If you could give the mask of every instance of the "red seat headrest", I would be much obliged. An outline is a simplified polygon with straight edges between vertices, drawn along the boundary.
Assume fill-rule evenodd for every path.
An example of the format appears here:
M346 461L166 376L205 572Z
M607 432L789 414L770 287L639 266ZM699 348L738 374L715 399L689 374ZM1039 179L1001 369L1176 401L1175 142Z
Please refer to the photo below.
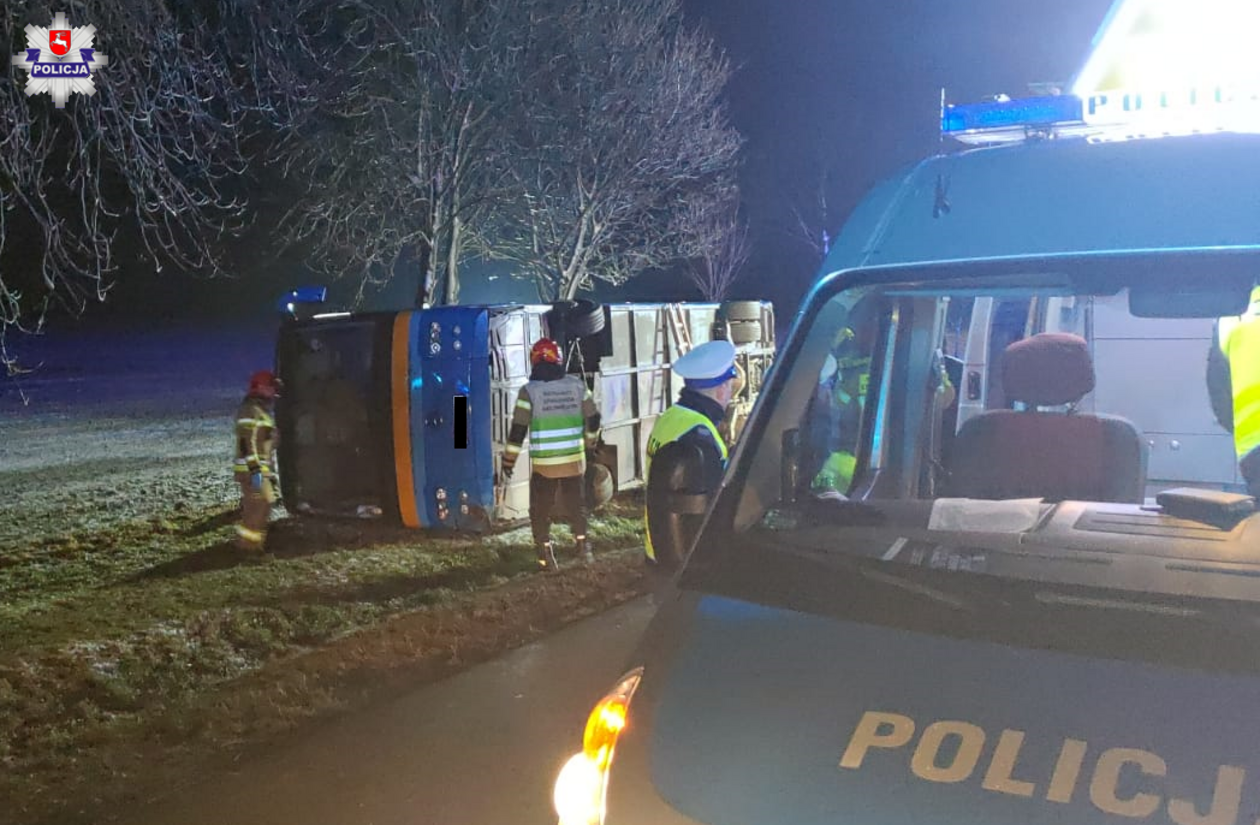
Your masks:
M1055 406L1077 402L1095 388L1095 374L1087 342L1077 335L1061 333L1041 333L1012 344L1004 351L1002 372L1003 387L1009 400L1022 402L1031 406Z

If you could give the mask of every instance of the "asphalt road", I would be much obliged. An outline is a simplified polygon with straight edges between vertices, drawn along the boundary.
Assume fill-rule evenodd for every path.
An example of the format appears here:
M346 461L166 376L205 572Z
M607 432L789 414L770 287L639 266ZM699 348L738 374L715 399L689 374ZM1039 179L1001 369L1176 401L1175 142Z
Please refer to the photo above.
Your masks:
M646 597L569 627L549 637L369 712L341 719L287 749L142 811L126 821L138 825L451 825L542 825L556 822L550 803L552 780L578 746L588 710L617 679L655 607Z

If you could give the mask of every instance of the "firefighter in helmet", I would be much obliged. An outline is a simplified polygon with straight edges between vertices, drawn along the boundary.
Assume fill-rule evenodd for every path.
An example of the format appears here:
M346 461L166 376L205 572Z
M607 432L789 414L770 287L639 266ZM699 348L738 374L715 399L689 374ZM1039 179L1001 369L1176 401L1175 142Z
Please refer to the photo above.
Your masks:
M575 543L576 554L586 563L594 561L587 535L587 506L585 492L586 452L598 442L600 428L600 416L590 391L580 377L567 374L558 345L545 337L533 345L530 356L532 370L529 382L519 392L501 468L503 478L510 478L527 434L530 440L530 520L540 570L556 571L557 565L550 533L553 517L559 511L567 515Z
M236 445L234 475L241 489L240 523L237 527L237 546L245 551L259 552L263 550L271 508L276 499L275 449L277 437L274 415L274 403L280 392L281 382L271 371L257 371L251 376L247 393L237 412L235 427Z

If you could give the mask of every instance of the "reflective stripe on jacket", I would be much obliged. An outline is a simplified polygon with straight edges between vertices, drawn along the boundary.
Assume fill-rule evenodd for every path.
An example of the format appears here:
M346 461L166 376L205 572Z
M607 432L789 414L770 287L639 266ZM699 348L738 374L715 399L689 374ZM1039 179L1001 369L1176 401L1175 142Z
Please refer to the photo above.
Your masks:
M678 440L698 427L708 430L719 449L724 466L728 458L728 449L717 428L709 417L686 406L675 404L669 408L657 418L649 436L645 460L644 475L645 480L650 481L652 457L665 445ZM645 551L649 559L655 561L656 557L652 544L647 510L645 505L644 515L645 531Z
M235 425L236 447L234 471L240 473L261 472L269 475L273 472L276 435L274 418L265 405L256 398L247 397L238 408Z

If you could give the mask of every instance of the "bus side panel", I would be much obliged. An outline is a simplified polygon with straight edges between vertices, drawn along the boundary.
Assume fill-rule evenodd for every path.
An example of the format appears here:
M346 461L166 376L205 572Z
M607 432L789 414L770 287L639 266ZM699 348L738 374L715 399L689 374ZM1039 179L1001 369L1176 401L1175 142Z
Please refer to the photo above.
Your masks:
M413 352L419 366L419 386L413 394L412 429L416 444L416 487L421 524L428 527L459 529L484 529L494 502L491 427L489 337L487 309L474 307L440 307L420 312ZM457 422L456 399L462 399L466 416L462 422Z

